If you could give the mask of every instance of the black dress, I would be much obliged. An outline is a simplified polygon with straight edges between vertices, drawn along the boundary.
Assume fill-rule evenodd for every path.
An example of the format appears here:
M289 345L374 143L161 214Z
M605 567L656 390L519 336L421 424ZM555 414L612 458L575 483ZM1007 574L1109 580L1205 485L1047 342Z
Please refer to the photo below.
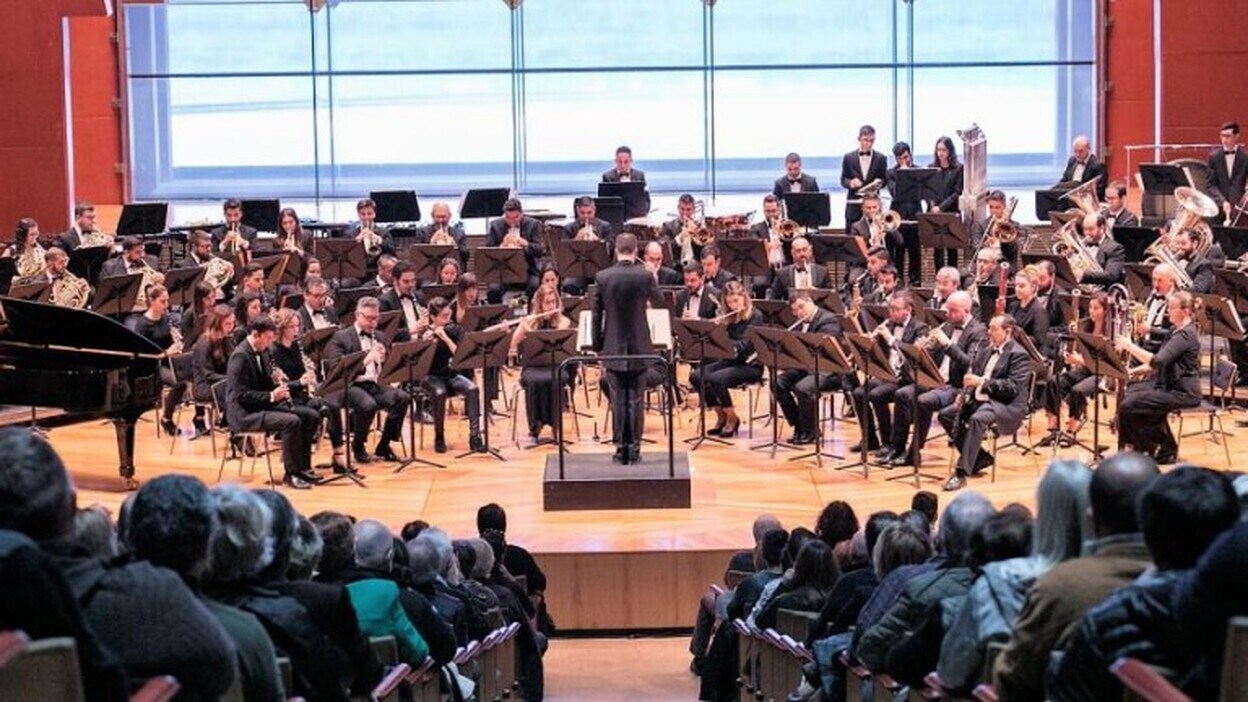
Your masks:
M175 343L168 313L155 322L145 314L140 314L129 323L134 332L151 341L164 350L168 350ZM186 393L188 377L184 377L180 380L175 374L173 364L166 362L161 362L160 369L162 384L169 389L164 398L162 410L162 419L172 421L174 411L181 402Z
M548 359L524 359L524 366L521 371L520 382L525 391L526 414L530 437L536 437L544 424L554 427L558 417L554 409L555 398L552 368L548 363ZM574 368L570 365L563 368L561 387L571 387L575 377ZM539 321L532 331L552 330L557 328L544 319Z

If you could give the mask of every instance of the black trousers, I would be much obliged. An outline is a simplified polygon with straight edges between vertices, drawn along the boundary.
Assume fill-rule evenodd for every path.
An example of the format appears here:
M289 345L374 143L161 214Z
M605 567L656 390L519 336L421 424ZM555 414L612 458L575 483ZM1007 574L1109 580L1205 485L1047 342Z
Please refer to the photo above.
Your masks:
M385 443L400 439L403 421L410 402L410 396L404 391L388 385L380 385L371 381L362 381L350 386L347 395L347 404L352 413L353 445L357 448L363 447L374 418L379 410L386 410L386 417L379 443Z
M909 384L898 389L894 399L894 411L891 438L891 446L896 454L905 452L907 439L913 419L914 433L912 452L921 451L926 442L931 425L933 414L952 404L956 395L952 388L947 386L919 393L917 399L917 413L915 408L917 385Z
M1177 443L1167 421L1168 414L1173 410L1185 407L1194 407L1200 404L1200 398L1156 388L1153 379L1129 383L1118 409L1117 422L1120 450L1128 444L1139 452L1152 454L1177 452Z
M554 426L559 417L555 414L555 398L554 369L549 366L526 366L521 370L520 383L525 392L526 417L530 435L536 436L544 425ZM575 376L573 367L565 367L563 371L562 386L571 387Z
M780 374L773 385L772 391L786 419L798 435L814 435L816 431L816 402L820 392L842 388L842 377L830 374L820 374L818 387L816 387L814 374L798 370L790 370Z
M161 363L160 368L160 375L162 384L170 389L163 399L162 418L166 420L172 420L175 411L185 396L188 384L184 381L178 381L173 371L166 363Z
M604 373L609 389L613 419L613 444L618 448L638 447L644 433L644 401L647 373L659 374L653 369L644 369L620 371L607 369Z
M1071 419L1081 420L1085 417L1088 400L1095 393L1096 379L1087 369L1080 367L1069 367L1044 385L1044 404L1046 411L1055 416L1059 414L1060 404L1064 399L1069 409L1069 415Z
M898 384L869 378L865 384L854 389L852 394L856 409L861 410L864 405L864 399L869 405L869 410L860 416L860 424L862 428L862 440L870 446L883 446L885 442L890 441L893 435L892 417L889 406L893 401L900 387Z
M941 248L933 249L934 255L934 263L936 271L945 266L957 267L959 255L957 249L949 248L950 249Z
M449 376L431 375L425 378L422 383L431 397L436 436L444 436L447 397L451 395L459 395L465 397L465 411L468 416L471 434L480 433L480 401L478 389L472 379L458 374Z
M894 250L890 248L890 253L893 257L893 262L898 271L899 279L909 281L910 287L919 287L921 283L922 259L922 248L919 240L917 224L903 224L900 229L903 239L902 245Z
M760 381L762 375L762 367L750 365L734 360L716 360L696 368L690 376L690 382L695 391L701 389L701 383L705 381L705 396L702 400L707 407L728 408L734 407L729 389Z
M306 406L288 403L279 408L246 414L237 420L235 428L242 431L260 431L276 433L280 436L282 443L282 458L284 471L288 475L311 471L311 449L316 431L320 423L320 413Z
M995 414L990 403L979 403L971 399L966 406L959 408L952 404L939 412L938 417L947 434L958 439L959 458L957 465L957 473L963 475L972 475L980 449L981 442L989 427L993 426L996 421ZM957 427L960 422L963 428Z

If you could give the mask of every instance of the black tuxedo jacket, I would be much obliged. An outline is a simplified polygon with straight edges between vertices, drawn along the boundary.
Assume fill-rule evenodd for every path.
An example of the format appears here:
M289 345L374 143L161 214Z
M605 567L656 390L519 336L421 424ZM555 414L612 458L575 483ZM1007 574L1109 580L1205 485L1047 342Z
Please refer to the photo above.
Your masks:
M388 228L374 224L373 231L381 237L381 242L380 249L382 254L389 254L394 255L396 251L393 237ZM344 230L339 230L338 238L352 239L359 235L361 228L358 223ZM374 267L370 262L370 267Z
M1220 147L1212 152L1208 159L1208 165L1214 175L1209 194L1219 206L1228 201L1237 206L1243 197L1248 179L1248 156L1242 146L1236 149L1232 170L1228 171L1226 165L1226 151Z
M771 290L772 299L779 300L787 300L790 290L794 288L796 276L796 264L790 264L783 267L777 271L773 279ZM816 263L810 263L808 267L810 271L810 278L812 287L819 288L830 288L830 280L828 271L826 267Z
M1140 226L1140 218L1127 208L1125 206L1122 211L1116 215L1108 215L1112 221L1114 226L1135 227Z
M536 274L536 263L538 259L546 254L542 236L543 230L542 224L538 219L527 216L522 216L518 227L521 237L527 241L528 245L525 251L531 274ZM486 247L496 247L500 246L509 228L505 219L500 217L491 221L488 227L485 242Z
M950 358L948 385L953 388L960 388L964 378L980 348L988 343L986 326L976 318L971 318L965 323L962 333L957 342L949 346L931 350L930 355L938 367L942 364L946 356ZM952 323L946 322L938 327L948 337L952 339L953 333Z
M595 235L610 246L614 247L615 234L612 229L611 224L605 220L598 218L594 218L591 224ZM563 228L563 235L565 239L570 240L575 239L577 234L584 225L584 219L577 219L567 223Z
M326 346L323 359L328 362L332 362L342 356L360 352L362 348L359 335L354 325L349 325L335 333ZM390 341L382 331L374 331L373 336L374 343L389 347Z
M226 415L233 430L245 430L258 426L258 422L249 422L249 417L263 411L274 409L276 405L270 400L270 394L276 387L272 378L272 364L267 352L256 353L248 341L244 340L235 347L229 358L226 375L227 383L227 406Z
M70 229L54 237L54 242L56 246L68 253L81 246L81 236L75 227L71 227Z
M211 230L211 235L214 251L220 252L221 244L228 231L226 225L221 225ZM257 231L255 228L239 223L239 230L241 237L253 248L257 238Z
M298 312L301 323L301 330L305 333L316 328L313 323L312 315L306 304L299 307ZM331 324L336 326L339 324L339 320L332 305L326 304L322 310L326 318Z
M889 321L885 322L894 336L894 340L909 344L913 344L919 338L929 332L929 325L912 315L898 338L896 326ZM901 384L907 384L915 382L907 364L902 370L900 377Z
M127 266L126 260L124 256L114 256L104 262L99 273L101 278L127 275L133 272L140 272L137 270L131 271ZM158 261L154 256L146 255L144 259L150 267L159 271Z
M683 276L679 271L662 265L657 272L657 283L662 286L683 285Z
M400 301L400 297L396 289L392 288L378 296L381 311L386 312L398 310L402 311L402 306ZM403 323L396 335L396 341L402 342L411 341L410 330L407 326L406 318L405 317ZM419 289L413 292L412 298L415 304L421 307L426 305L424 298Z
M804 329L805 333L814 333L825 334L833 336L840 336L843 331L835 315L823 308L819 307L809 321L808 326ZM793 331L803 332L803 326L799 324Z
M469 249L463 224L459 222L449 223L446 229L453 239L458 250L461 265L466 265L469 258ZM420 228L417 234L417 243L428 244L432 236L438 229L437 225L431 223Z
M712 319L717 316L718 308L717 304L718 294L717 290L708 283L704 283L700 296L697 316L702 319ZM682 317L690 297L690 291L685 287L677 295L675 299L675 306L672 311L673 317Z
M722 294L728 282L736 280L736 275L721 267L715 277L706 277L706 284L711 286Z
M1212 292L1214 281L1214 269L1211 261L1203 256L1198 256L1188 262L1185 270L1187 274L1193 281L1190 291L1198 293L1207 294Z
M633 204L633 208L629 211L625 213L626 218L642 217L647 215L651 208L650 196L647 190L643 191L643 196L642 200ZM602 182L620 182L620 174L616 169L612 168L602 174ZM633 168L630 173L630 181L646 183L646 179L643 171Z
M800 185L801 183L800 192L819 192L819 188L816 177L802 172L799 177ZM790 185L787 174L773 181L773 194L782 200L784 193L790 192Z
M1096 188L1099 198L1103 201L1108 177L1104 164L1094 155L1090 154L1084 168L1080 184L1085 183L1100 175ZM1070 182L1074 180L1074 174L1077 163L1077 158L1071 156L1062 175L1061 182Z
M1049 333L1051 317L1050 310L1043 298L1037 297L1025 308L1021 307L1017 299L1010 300L1007 306L1008 313L1012 315L1017 326L1027 334L1040 352L1048 356L1050 345Z
M869 248L871 239L869 223L864 216L853 223L850 228L849 233L859 237L866 241ZM891 232L885 232L885 240L889 246L900 247L903 243L903 238L899 228Z
M1111 238L1106 237L1100 242L1095 258L1103 272L1099 273L1091 272L1085 273L1079 282L1103 285L1109 285L1122 282L1124 276L1125 256L1125 248L1119 243Z
M770 229L766 221L761 221L750 226L749 230L752 236L767 243L770 239ZM784 257L784 262L787 264L792 262L791 247L791 241L782 241L781 246Z
M1002 349L1002 357L997 362L990 377L986 380L984 388L994 412L1000 434L1007 435L1017 430L1026 414L1028 403L1028 385L1031 361L1025 349L1012 340L1007 340ZM985 344L974 357L971 368L975 375L983 375L992 351L991 344Z
M843 155L840 183L848 192L848 198L853 199L858 197L857 188L850 187L850 181L854 178L858 178L864 185L876 179L884 182L887 177L888 166L886 156L878 151L872 151L870 164L867 173L863 174L859 158L859 153L857 149Z
M652 354L654 350L650 337L646 314L645 300L650 300L653 307L660 307L662 303L654 276L637 260L621 260L613 266L598 272L595 278L597 293L594 298L593 317L593 334L594 350L605 355L625 355ZM648 367L648 362L641 360L605 362L604 368L614 371L639 371Z

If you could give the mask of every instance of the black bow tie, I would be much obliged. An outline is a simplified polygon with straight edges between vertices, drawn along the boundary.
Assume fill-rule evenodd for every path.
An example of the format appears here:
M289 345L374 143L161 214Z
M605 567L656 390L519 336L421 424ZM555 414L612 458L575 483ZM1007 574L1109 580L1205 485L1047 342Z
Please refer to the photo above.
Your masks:
M870 156L872 155L872 152L862 152L860 151L858 155L861 157Z
M806 271L806 267L804 266L799 266L795 268L795 272L800 273L805 273Z
M789 179L789 183L791 184L795 184L800 183L800 179Z
M374 337L373 333L369 332L360 332L360 337L363 338L373 339Z

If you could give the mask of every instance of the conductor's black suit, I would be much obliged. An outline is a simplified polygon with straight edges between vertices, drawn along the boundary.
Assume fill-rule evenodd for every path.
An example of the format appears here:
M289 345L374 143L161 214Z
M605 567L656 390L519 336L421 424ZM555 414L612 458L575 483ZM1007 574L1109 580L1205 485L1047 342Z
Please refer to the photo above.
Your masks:
M594 300L593 321L593 348L599 353L608 356L654 354L647 322L645 301L649 300L657 307L660 301L658 287L653 275L637 259L622 259L613 266L599 272L595 278L597 293ZM644 396L644 374L648 364L644 359L607 361L603 365L613 404L613 442L617 448L616 457L623 462L635 462L639 456L639 447L644 428L643 400Z

